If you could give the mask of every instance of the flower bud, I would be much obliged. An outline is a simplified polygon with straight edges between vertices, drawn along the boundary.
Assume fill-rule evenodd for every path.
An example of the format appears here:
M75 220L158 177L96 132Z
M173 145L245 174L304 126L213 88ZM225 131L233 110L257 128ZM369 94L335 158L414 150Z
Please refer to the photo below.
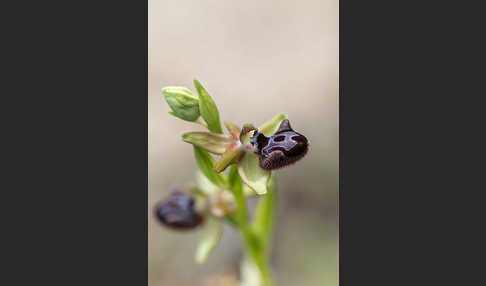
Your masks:
M203 221L203 217L195 211L195 201L193 197L177 189L165 200L158 203L155 209L156 215L159 221L163 224L171 228L181 230L191 229L197 227Z
M184 87L166 87L161 90L168 104L172 110L171 114L175 116L184 120L193 122L197 120L200 116L199 105L199 98L193 94L190 90Z
M259 155L259 166L266 170L272 170L287 166L299 160L305 156L308 150L308 141L306 137L294 131L290 125L289 120L285 119L281 123L276 133L269 137L266 137L262 132L257 130L251 138L250 142L253 146L255 150L255 154Z

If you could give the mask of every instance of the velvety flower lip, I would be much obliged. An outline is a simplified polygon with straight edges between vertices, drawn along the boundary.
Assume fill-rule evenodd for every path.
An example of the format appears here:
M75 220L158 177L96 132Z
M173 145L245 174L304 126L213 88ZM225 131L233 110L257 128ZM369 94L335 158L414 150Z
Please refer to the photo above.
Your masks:
M176 189L167 199L158 203L155 208L155 212L156 216L161 223L171 228L182 230L195 228L202 223L203 217L195 211L195 201L192 196L178 189Z
M261 131L256 131L250 141L255 149L255 154L259 155L259 166L266 170L275 170L292 164L303 158L307 153L309 144L307 138L303 135L293 130L288 119L284 119L281 123L279 128L276 133L269 137L266 137Z

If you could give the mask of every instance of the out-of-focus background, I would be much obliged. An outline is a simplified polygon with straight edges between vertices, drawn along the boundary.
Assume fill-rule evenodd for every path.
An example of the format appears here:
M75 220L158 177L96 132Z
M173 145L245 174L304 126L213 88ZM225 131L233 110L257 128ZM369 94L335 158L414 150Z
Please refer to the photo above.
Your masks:
M204 85L219 106L221 119L240 124L251 122L257 126L279 113L287 114L294 129L306 135L311 144L309 154L296 165L278 171L278 209L272 263L278 286L338 285L338 0L223 1L219 0L149 0L148 22L149 54L148 145L149 177L149 234L149 286L221 285L216 280L230 279L238 275L238 263L241 258L240 237L230 226L225 228L221 242L203 265L194 263L194 254L201 231L179 233L164 228L157 223L152 214L154 204L168 194L170 186L195 181L196 166L191 145L181 141L180 135L187 131L203 130L201 126L180 120L167 114L169 108L161 93L161 88L171 85L186 86L195 92L192 81L195 77Z

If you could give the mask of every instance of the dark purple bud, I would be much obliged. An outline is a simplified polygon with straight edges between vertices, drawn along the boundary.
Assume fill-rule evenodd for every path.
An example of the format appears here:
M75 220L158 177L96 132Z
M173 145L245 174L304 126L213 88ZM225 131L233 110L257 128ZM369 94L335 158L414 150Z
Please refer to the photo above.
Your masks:
M165 225L173 229L184 230L195 228L203 221L203 217L195 211L194 204L195 206L195 201L193 197L179 190L176 190L165 200L158 203L155 209L158 220Z
M275 134L269 137L265 137L262 132L256 131L250 142L255 148L255 152L259 157L259 163L260 167L266 170L272 170L284 167L296 162L305 156L308 150L309 143L305 136L294 131L291 127L288 119L282 121L278 130Z

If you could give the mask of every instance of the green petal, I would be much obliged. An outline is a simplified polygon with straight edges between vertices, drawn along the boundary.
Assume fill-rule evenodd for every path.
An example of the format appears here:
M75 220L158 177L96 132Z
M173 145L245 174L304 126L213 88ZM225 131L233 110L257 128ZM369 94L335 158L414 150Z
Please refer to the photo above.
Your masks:
M172 111L170 114L187 121L191 121L192 122L198 119L200 115L199 106L199 101L198 97L193 94L190 90L184 87L166 87L161 90L166 100Z
M219 112L216 105L214 101L209 94L201 84L195 78L194 83L196 88L199 95L199 110L201 115L206 122L208 128L211 132L223 134L222 130L219 117Z
M227 180L224 174L219 174L214 171L214 160L209 153L201 148L194 145L194 151L197 164L201 171L211 182L217 186L222 189L227 189Z
M217 245L220 240L222 233L223 228L222 221L218 219L208 215L208 219L204 228L204 233L201 239L197 248L196 253L195 259L198 264L204 263L211 252Z
M266 137L269 137L273 135L278 129L280 125L283 120L288 119L286 115L284 114L280 114L276 116L269 121L265 123L258 128Z
M189 132L182 135L182 140L185 142L190 143L199 147L200 147L209 152L220 155L224 153L228 147L232 144L234 140L231 136L213 133L207 132Z
M224 124L232 136L236 139L238 138L241 130L237 125L230 122L229 121L225 121Z
M243 158L238 165L238 172L242 180L252 189L259 195L265 194L267 191L267 185L271 172L263 169L259 165L259 158L254 154L247 152Z
M230 165L236 163L238 163L244 154L246 152L238 145L234 145L228 149L223 155L220 160L216 164L214 170L219 173L223 171Z

